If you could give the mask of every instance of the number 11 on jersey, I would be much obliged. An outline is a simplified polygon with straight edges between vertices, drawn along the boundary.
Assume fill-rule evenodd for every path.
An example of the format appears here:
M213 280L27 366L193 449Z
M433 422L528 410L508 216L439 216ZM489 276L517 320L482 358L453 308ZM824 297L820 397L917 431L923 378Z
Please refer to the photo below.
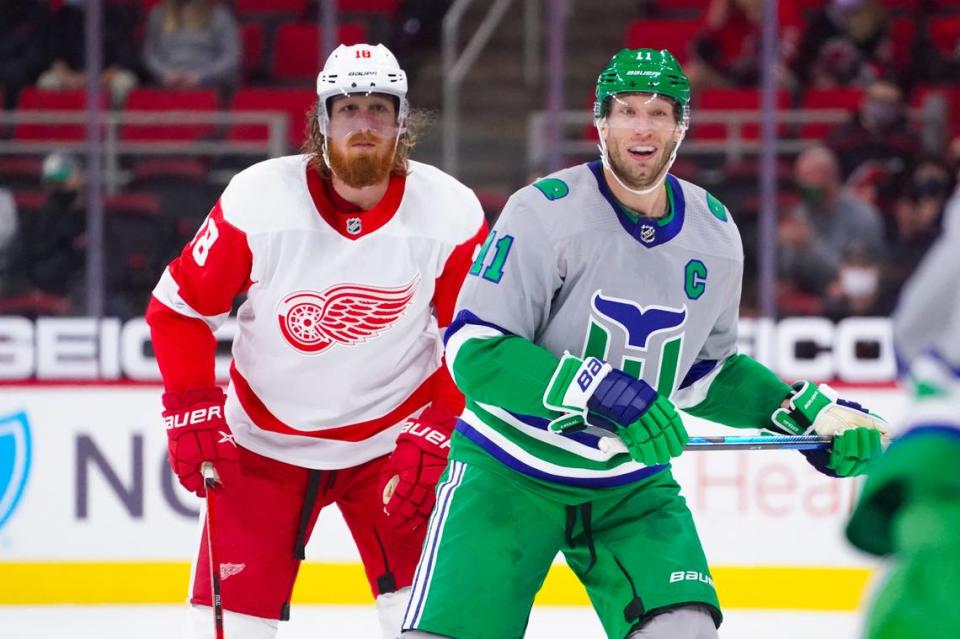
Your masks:
M468 272L471 276L481 276L485 279L494 283L499 283L503 276L504 265L511 249L514 239L512 235L505 235L498 240L496 238L497 233L494 229L490 233L478 252L477 256ZM484 268L490 248L495 244L495 250L489 264Z

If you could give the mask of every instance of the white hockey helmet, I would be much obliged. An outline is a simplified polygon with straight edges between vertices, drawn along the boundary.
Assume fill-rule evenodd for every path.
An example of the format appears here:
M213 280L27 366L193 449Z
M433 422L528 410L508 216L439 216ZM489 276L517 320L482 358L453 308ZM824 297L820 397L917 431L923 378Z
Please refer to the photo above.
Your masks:
M396 97L398 101L397 122L400 131L402 131L409 111L409 106L406 96L408 87L406 75L391 51L383 45L359 44L355 45L340 45L330 54L317 78L318 112L319 127L324 136L328 135L329 116L328 99L340 95L380 93Z

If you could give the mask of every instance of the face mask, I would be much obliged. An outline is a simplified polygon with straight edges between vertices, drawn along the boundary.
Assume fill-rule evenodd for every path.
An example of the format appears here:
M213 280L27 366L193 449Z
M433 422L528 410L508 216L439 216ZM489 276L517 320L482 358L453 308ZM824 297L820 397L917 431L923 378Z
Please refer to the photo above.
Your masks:
M76 199L78 194L77 191L71 190L57 190L51 194L51 199L56 202L60 206L67 207L73 204Z
M882 129L890 127L899 121L900 117L900 109L898 104L885 101L874 100L870 100L864 105L862 117L866 125Z
M842 269L840 273L840 284L845 293L853 297L859 297L871 295L876 291L878 282L878 273L876 269L868 267L848 266Z
M947 183L937 178L928 178L916 184L916 192L919 197L940 197L946 194L947 188Z
M818 209L823 202L825 192L823 188L809 185L800 185L799 188L802 200L809 209Z

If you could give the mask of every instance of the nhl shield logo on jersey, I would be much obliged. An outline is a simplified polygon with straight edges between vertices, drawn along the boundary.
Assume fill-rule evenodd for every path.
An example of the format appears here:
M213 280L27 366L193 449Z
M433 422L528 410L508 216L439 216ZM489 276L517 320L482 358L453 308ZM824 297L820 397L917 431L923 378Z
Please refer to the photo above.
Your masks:
M0 418L0 527L1 529L13 514L23 494L30 473L31 457L31 441L29 423L25 413L20 412Z
M640 240L643 242L648 244L652 242L656 239L656 232L654 227L647 224L641 225L640 234Z
M357 284L342 284L331 287L322 292L299 291L286 296L280 301L277 311L279 328L286 341L296 350L306 354L318 354L335 345L354 346L370 340L393 327L410 306L420 280L418 275L410 283L398 288L388 288L368 286Z
M357 235L361 233L362 229L362 225L361 218L357 217L352 217L347 219L346 224L346 229L349 234L353 235Z

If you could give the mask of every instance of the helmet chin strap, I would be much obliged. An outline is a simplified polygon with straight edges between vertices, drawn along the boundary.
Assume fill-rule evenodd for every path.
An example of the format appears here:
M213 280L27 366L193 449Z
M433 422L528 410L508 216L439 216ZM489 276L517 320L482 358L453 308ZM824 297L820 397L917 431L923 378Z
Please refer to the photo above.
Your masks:
M686 127L683 127L679 138L676 143L667 162L661 170L653 184L645 189L635 189L626 185L610 162L607 147L600 127L601 119L594 122L598 132L599 142L598 147L600 151L602 164L610 173L622 188L635 195L646 195L653 192L659 188L665 179L676 158L679 147L685 137Z

